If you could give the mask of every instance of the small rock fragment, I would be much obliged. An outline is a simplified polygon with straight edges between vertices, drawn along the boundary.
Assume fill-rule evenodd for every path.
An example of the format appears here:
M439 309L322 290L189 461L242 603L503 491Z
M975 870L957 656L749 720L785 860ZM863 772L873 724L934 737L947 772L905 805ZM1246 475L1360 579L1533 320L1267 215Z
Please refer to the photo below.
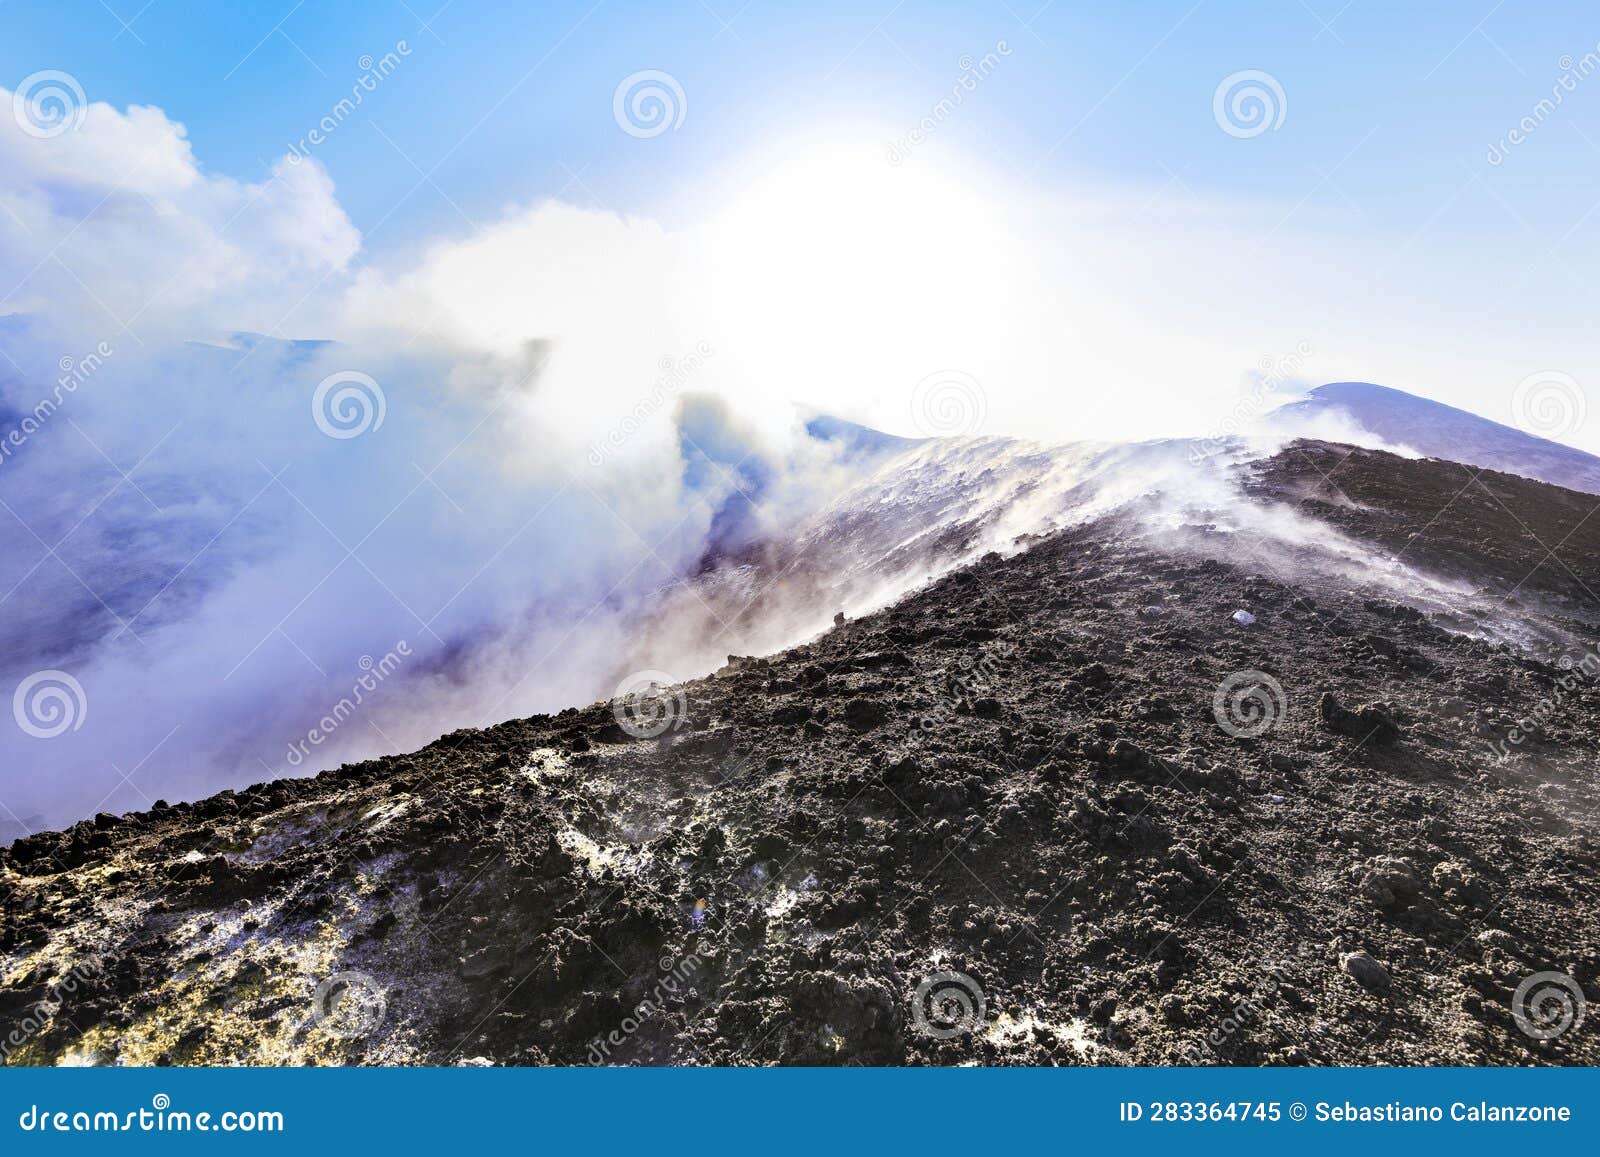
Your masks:
M1340 957L1340 965L1343 970L1365 988L1374 992L1387 992L1391 983L1390 975L1385 967L1364 950L1345 954Z
M1397 907L1415 898L1421 887L1414 866L1405 859L1389 856L1377 856L1364 865L1360 886L1362 894L1380 907L1386 908Z
M1385 744L1395 742L1401 734L1400 726L1381 704L1368 704L1354 711L1344 707L1331 692L1325 692L1318 698L1317 713L1320 724L1327 730L1360 741L1369 741L1375 744Z

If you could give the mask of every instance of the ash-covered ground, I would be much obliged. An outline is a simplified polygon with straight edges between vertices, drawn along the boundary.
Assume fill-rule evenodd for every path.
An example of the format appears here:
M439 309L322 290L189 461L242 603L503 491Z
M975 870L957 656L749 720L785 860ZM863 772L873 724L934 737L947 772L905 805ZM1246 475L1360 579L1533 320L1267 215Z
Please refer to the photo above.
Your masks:
M1600 1064L1596 1016L1580 1021L1581 994L1600 992L1600 659L1590 651L1600 610L1600 498L1454 464L1303 442L1241 471L1244 492L1275 519L1332 527L1362 550L1331 566L1326 547L1195 517L1155 530L1134 505L982 559L807 644L641 698L449 734L421 751L25 838L0 854L0 1019L9 1063L978 1064Z

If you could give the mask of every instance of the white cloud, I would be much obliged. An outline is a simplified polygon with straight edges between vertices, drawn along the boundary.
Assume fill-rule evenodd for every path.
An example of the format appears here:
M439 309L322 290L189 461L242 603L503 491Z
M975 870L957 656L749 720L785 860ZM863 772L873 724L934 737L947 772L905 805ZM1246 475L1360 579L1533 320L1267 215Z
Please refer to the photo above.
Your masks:
M318 162L277 163L267 178L254 184L203 172L182 126L154 107L132 106L122 113L104 103L92 103L79 127L44 139L26 133L9 115L0 122L0 313L37 313L80 318L84 335L121 334L134 343L150 337L192 337L235 328L273 328L297 301L346 268L360 248L360 236L338 203L332 181ZM12 93L0 88L0 108L11 109Z

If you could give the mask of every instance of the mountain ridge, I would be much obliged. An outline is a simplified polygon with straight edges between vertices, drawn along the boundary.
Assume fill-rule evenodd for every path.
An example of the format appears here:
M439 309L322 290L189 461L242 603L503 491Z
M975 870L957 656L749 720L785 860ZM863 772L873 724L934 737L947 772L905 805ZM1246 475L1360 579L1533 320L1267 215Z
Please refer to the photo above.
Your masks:
M1337 382L1315 387L1303 401L1289 402L1268 414L1269 427L1303 432L1318 419L1328 415L1343 415L1385 442L1412 449L1432 457L1511 473L1600 496L1600 458L1559 442L1544 438L1465 410L1390 387L1364 382Z
M1513 990L1531 971L1561 969L1590 989L1600 977L1600 932L1572 915L1600 903L1595 728L1600 692L1583 663L1536 657L1470 633L1447 612L1407 607L1366 561L1338 571L1245 525L1193 521L1159 529L1125 505L1035 539L1016 555L984 554L890 605L767 658L733 657L713 675L647 695L456 732L414 752L26 838L0 853L0 1017L44 1009L10 1063L776 1064L1591 1064L1600 1059L1592 1033L1534 1044L1513 1027ZM1586 626L1540 575L1540 538L1562 542L1576 582L1600 587L1600 526L1543 483L1496 475L1461 496L1459 467L1345 446L1299 442L1267 461L1240 465L1256 501L1309 516L1337 512L1351 541L1422 552L1467 574L1533 576L1529 588L1495 600L1508 614L1580 636ZM1347 502L1325 489L1335 462Z

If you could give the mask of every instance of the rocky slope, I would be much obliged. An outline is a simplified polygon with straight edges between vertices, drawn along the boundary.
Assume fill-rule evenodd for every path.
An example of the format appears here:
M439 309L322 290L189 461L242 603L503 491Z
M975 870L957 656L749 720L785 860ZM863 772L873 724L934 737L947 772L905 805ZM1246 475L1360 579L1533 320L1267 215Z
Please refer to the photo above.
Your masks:
M1594 1017L1559 1033L1560 991L1516 991L1534 973L1558 973L1592 996L1600 985L1600 786L1596 737L1600 661L1586 650L1600 602L1600 526L1590 497L1519 478L1318 443L1298 443L1267 461L1235 468L1259 522L1149 515L1139 501L982 558L879 611L770 658L733 658L715 675L634 699L454 733L415 753L29 837L0 854L0 1022L10 1063L344 1063L647 1064L1600 1063Z

